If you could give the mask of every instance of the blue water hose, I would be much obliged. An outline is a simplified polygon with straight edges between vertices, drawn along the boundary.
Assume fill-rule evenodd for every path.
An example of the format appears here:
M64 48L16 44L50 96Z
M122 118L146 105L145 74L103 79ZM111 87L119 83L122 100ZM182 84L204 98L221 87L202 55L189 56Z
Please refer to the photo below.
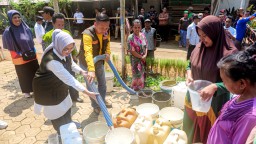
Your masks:
M122 86L124 88L132 95L136 95L138 93L136 92L132 89L127 86L122 79L118 73L115 67L111 61L109 59L107 62L114 74L118 81ZM101 55L94 57L94 63L98 62L100 60L104 60L106 57L106 55Z
M113 123L110 115L108 111L107 112L107 108L100 94L97 94L96 97L98 104L100 107L100 108L103 113L105 119L107 123L107 124L110 128L113 127ZM85 78L86 83L90 84L86 86L94 92L97 93L99 93L97 88L95 84L95 82L89 83L87 79Z
M111 117L103 100L100 94L96 95L96 97L98 104L100 107L108 126L111 128L113 127L113 123ZM116 69L113 64L109 59L108 62L108 63L114 74L122 86L131 94L136 94L136 92L128 87L123 81L119 75ZM97 88L94 82L93 82L89 84L88 87L89 88L94 92L99 93ZM100 60L104 60L106 57L106 55L99 55L94 58L94 63L98 62ZM87 79L84 80L88 83L89 83Z

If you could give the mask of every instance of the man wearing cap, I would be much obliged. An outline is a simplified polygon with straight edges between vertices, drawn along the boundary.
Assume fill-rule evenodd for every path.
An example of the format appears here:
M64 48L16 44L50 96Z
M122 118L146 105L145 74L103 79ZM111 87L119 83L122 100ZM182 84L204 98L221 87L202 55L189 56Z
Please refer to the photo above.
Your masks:
M156 49L156 29L152 27L151 26L151 21L150 19L146 19L144 22L145 26L146 27L142 29L141 32L144 33L144 34L146 37L148 43L148 47L147 58L154 58L154 52Z
M186 46L187 50L187 60L189 60L192 52L197 44L198 44L200 39L198 35L196 30L196 26L202 17L201 15L199 18L199 15L195 14L193 16L193 22L189 25L187 29L187 33L186 37L187 41L186 40L187 44Z
M36 22L34 28L35 33L37 41L39 44L42 44L42 38L45 33L45 31L42 25L43 21L43 17L39 16L36 16Z
M190 8L189 6L187 10L188 12L188 17L191 21L193 18L193 7L191 5Z
M110 22L109 18L106 14L102 13L97 16L96 15L96 20L94 23L94 25L86 29L82 32L82 38L80 48L79 57L79 61L81 68L88 71L87 82L89 83L86 83L87 86L94 82L94 79L97 78L98 86L98 90L107 107L112 107L112 105L105 100L106 94L106 83L104 66L104 62L105 61L101 60L96 63L93 62L93 58L99 55L101 55L105 54L106 58L105 59L107 62L110 58L110 39L109 28ZM93 108L95 113L98 114L100 113L100 108L96 102L92 99L91 100L91 105ZM87 87L89 91L93 91L88 87Z
M41 15L42 14L43 17L45 21L43 24L44 30L45 28L45 33L46 33L51 30L53 29L52 21L52 17L54 13L54 9L52 7L46 6L42 9L44 10L38 11Z
M116 17L115 22L116 20L115 27L115 39L119 38L118 37L118 35L120 27L120 19L117 17L120 17L120 8L117 8Z
M181 18L179 23L178 30L179 34L180 32L180 36L179 47L184 47L186 46L186 42L187 28L191 22L189 18L188 17L188 11L184 11L184 17Z

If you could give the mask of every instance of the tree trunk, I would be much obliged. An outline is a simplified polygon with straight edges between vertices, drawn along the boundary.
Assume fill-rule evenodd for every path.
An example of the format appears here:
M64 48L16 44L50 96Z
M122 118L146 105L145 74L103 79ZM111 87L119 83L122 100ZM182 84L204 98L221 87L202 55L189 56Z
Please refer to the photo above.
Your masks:
M59 12L58 0L53 0L53 5L55 13L59 13L60 11Z

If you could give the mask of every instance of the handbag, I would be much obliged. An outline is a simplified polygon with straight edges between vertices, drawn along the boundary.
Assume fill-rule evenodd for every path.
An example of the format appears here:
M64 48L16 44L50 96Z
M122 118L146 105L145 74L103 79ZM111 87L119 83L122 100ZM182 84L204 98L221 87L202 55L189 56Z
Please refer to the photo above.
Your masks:
M24 61L27 61L32 60L36 58L36 54L34 50L28 50L24 52L22 52L22 55L21 55ZM16 38L15 38L12 30L10 27L10 32L13 38L15 44L17 48L20 52L22 51L20 47L17 43Z

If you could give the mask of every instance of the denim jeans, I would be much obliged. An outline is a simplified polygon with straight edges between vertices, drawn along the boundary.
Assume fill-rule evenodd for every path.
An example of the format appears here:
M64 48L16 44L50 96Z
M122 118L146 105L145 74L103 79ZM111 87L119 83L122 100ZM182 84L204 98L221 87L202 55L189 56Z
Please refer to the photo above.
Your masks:
M95 65L95 74L98 84L98 91L105 103L106 91L106 85L105 72L104 67L102 59L101 61L98 61ZM94 108L99 107L97 103L95 102L96 101L90 98L91 102L91 106ZM93 91L94 92L93 90L88 87L89 84L86 79L85 81L86 81L87 88L89 91ZM87 71L87 67L84 66L80 64L80 66L82 69Z
M186 39L187 31L181 30L180 30L180 40L179 45L185 47L186 45Z

